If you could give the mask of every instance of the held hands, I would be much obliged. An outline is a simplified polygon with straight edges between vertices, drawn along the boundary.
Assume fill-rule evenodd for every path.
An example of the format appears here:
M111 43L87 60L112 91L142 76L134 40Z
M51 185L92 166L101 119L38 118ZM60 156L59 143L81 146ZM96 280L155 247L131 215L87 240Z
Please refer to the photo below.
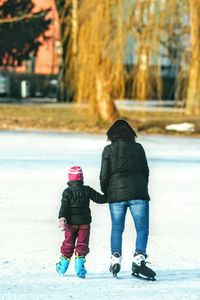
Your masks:
M61 231L65 231L66 229L66 223L67 225L66 220L64 217L61 217L58 221L58 227L59 227Z

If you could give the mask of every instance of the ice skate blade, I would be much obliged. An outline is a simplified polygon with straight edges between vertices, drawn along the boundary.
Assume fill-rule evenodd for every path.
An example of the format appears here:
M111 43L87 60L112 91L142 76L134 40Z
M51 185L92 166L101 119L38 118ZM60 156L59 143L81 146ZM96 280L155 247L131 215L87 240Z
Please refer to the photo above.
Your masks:
M156 278L154 277L146 277L139 275L141 274L136 273L132 273L132 276L142 280L152 281L156 281Z
M113 277L113 278L117 279L118 278L117 273L112 273Z
M61 272L59 268L58 270L56 267L56 271L57 273L60 277L64 277L65 273Z
M83 275L77 274L77 278L85 279L85 275Z
M121 268L119 264L113 264L115 265L110 265L109 271L111 272L114 278L117 278L117 274L118 274Z
M117 279L118 277L118 275L117 277L118 273L114 272L113 273L111 269L109 270L113 276L113 278Z

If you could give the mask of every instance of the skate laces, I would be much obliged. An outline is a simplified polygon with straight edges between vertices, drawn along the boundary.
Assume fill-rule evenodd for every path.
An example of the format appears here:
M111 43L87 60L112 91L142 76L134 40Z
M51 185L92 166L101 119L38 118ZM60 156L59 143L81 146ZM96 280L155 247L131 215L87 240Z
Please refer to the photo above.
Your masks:
M76 259L82 259L85 263L86 261L85 256L81 255L79 256L77 253L75 256Z
M65 263L69 263L71 259L72 258L68 258L62 255L61 255L59 259L59 262L56 264L61 264L65 262Z
M75 260L76 263L78 267L84 270L86 270L85 267L85 265L84 265L86 261L85 256L80 256L76 255Z
M133 260L133 262L139 266L143 265L147 265L145 264L147 263L145 259L145 255L141 254L135 254Z
M148 256L146 254L140 253L135 253L134 255L133 262L137 264L139 267L140 265L143 266L141 265L145 266L146 264L150 264L151 266L151 262L146 260Z
M85 276L87 272L87 271L84 264L86 261L85 257L84 256L80 256L76 255L75 260L75 270L77 274L77 276L81 278L85 278Z
M111 259L111 263L112 265L116 264L120 264L121 262L122 257L120 253L118 252L114 252L113 254L112 252Z
M70 261L72 259L65 256L63 254L60 258L60 260L65 259L65 260Z

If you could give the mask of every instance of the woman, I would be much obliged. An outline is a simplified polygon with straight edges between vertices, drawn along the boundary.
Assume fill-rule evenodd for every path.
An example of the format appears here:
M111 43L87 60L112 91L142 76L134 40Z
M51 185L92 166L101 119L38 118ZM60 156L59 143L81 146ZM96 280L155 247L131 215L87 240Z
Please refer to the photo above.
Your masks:
M100 175L100 183L102 192L106 194L108 200L112 224L111 237L111 263L110 270L115 277L120 270L122 253L122 235L124 230L127 208L129 208L134 222L137 235L132 267L133 275L143 274L146 277L153 279L156 274L151 269L147 268L145 260L147 256L146 251L149 229L149 201L150 199L148 191L149 170L144 149L141 144L137 143L135 140L137 136L135 132L125 120L117 120L107 132L107 136L111 143L111 144L105 147L102 154L101 170Z

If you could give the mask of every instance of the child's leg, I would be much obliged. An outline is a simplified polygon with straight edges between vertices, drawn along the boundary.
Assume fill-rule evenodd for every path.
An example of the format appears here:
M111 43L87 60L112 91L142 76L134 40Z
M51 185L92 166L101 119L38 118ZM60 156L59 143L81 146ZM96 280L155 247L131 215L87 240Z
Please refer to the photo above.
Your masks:
M60 260L56 265L56 270L60 275L64 275L68 268L70 261L71 256L73 255L75 244L75 242L77 235L78 226L68 225L66 226L65 235L65 239L62 244L61 249L62 256L61 256Z
M74 225L68 225L66 226L65 235L65 239L62 244L61 248L61 252L63 256L70 259L73 254L75 246L75 242L77 237L78 232L78 226Z
M77 234L77 241L75 249L75 254L79 256L86 256L89 252L89 244L90 228L90 224L82 224L84 225L79 225L79 228Z
M89 250L89 246L88 248L89 243L90 227L90 225L89 224L85 224L79 226L77 241L75 252L76 255L75 260L75 270L77 274L78 277L85 278L85 276L87 272L85 268L85 256L88 254Z

